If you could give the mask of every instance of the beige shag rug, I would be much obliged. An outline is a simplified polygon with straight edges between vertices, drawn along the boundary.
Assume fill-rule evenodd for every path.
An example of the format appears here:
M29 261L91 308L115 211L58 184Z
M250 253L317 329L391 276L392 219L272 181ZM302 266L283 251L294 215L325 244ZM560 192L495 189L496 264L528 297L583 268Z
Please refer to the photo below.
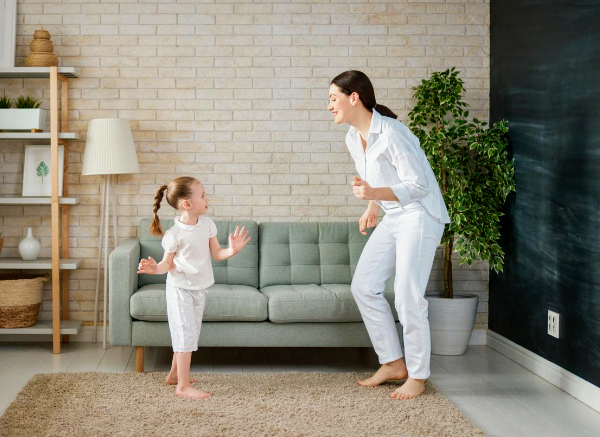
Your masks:
M110 373L58 373L37 375L30 380L0 419L0 435L5 436L193 436L362 436L433 436L437 437L484 436L482 432L466 418L428 382L426 394L409 401L397 401L388 397L398 384L386 384L372 389L357 386L357 380L370 375L353 373L294 373L263 374L194 374L199 381L195 386L214 394L212 398L199 400L179 398L174 395L174 387L165 385L163 373L128 374Z

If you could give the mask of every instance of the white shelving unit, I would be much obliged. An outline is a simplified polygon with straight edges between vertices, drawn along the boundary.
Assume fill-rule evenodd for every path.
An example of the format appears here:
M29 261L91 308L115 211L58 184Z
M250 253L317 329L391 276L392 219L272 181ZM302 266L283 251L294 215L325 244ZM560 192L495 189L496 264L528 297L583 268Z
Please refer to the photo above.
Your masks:
M0 197L0 205L47 205L51 206L52 246L52 258L25 261L15 258L0 258L0 270L52 270L52 321L39 320L36 325L26 328L0 329L0 334L52 334L53 352L60 353L61 345L61 335L78 334L82 322L69 320L69 271L80 267L82 260L69 258L69 206L79 204L77 199L68 197L68 177L63 178L63 197L58 197L58 172L52 172L52 196L48 198L40 197ZM0 68L0 78L49 78L50 96L50 132L0 132L0 140L49 141L51 149L51 163L53 168L63 165L65 175L68 175L68 141L80 139L78 134L68 132L68 78L76 78L77 74L74 67L18 67L14 68ZM64 162L58 163L58 144L64 145ZM59 89L61 104L59 125ZM63 341L68 341L68 337L63 337ZM61 302L62 304L62 321L61 318Z

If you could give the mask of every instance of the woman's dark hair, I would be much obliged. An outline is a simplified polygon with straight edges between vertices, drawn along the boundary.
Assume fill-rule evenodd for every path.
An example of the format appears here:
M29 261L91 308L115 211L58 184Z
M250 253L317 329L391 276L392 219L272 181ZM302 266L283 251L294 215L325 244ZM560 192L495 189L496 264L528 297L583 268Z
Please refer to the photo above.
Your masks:
M396 114L384 105L378 104L376 102L373 86L367 75L360 71L354 70L350 70L342 73L335 77L331 82L339 88L341 92L349 96L355 91L358 95L365 108L372 112L373 108L382 115L396 119L399 117Z

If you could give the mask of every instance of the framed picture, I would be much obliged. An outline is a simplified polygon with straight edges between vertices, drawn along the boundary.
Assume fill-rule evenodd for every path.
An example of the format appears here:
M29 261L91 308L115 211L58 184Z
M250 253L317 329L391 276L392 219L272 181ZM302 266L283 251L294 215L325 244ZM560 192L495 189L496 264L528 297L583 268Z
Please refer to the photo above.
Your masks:
M23 196L52 196L52 184L51 179L52 175L51 160L51 146L47 145L26 145L25 150L23 176ZM62 196L63 178L64 146L59 145L59 196Z
M17 9L17 0L0 0L0 68L13 67L15 66L15 56Z

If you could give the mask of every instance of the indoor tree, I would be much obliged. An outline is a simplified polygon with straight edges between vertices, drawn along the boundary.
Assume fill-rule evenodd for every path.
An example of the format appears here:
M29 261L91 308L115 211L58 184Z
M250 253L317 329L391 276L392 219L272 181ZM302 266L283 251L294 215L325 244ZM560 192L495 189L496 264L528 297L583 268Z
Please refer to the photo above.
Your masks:
M478 258L487 261L491 269L502 272L504 253L498 242L500 234L500 219L502 207L509 193L515 190L514 179L514 159L509 159L507 151L508 142L506 136L508 129L506 121L499 121L490 126L486 123L475 118L468 120L469 112L465 109L468 105L461 100L465 84L454 67L442 72L434 72L429 79L423 80L420 85L414 88L416 104L409 114L411 130L420 140L421 146L428 158L440 186L452 222L447 225L441 242L444 250L444 298L453 298L452 267L452 252L457 251L461 257L461 264L470 264Z

